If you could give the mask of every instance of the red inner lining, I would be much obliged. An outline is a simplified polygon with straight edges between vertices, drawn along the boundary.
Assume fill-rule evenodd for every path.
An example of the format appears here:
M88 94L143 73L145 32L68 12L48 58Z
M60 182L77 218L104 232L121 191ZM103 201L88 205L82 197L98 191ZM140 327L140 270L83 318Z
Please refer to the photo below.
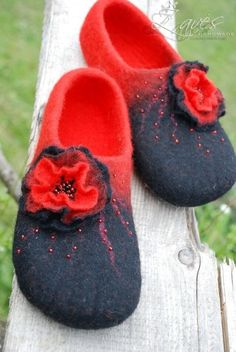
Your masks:
M58 129L58 136L61 143L64 147L75 145L83 145L90 149L93 154L103 156L111 156L122 154L122 147L121 143L117 142L117 138L123 131L121 124L122 119L118 118L118 116L125 113L121 110L120 103L113 86L109 85L108 82L100 77L90 77L81 75L80 77L76 77L65 95L60 119Z
M126 4L115 3L110 5L105 9L104 16L105 25L111 41L116 50L128 65L134 68L146 68L148 69L165 67L171 65L177 54L174 54L173 50L166 40L162 36L159 31L153 30L152 23L143 16L144 15Z

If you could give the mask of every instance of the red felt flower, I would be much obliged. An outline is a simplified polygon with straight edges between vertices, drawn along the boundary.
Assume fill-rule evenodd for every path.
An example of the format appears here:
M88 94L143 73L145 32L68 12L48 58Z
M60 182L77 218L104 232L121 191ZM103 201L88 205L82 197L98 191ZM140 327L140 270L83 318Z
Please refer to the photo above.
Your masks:
M35 213L41 210L48 210L55 213L62 212L62 222L69 223L78 218L82 218L96 213L103 209L107 200L106 188L106 184L103 179L103 175L101 171L93 158L77 148L70 148L56 155L44 154L36 164L28 173L25 181L27 190L26 205L26 210L32 213Z
M197 122L199 126L206 125L211 125L215 123L219 117L223 115L224 111L223 97L221 92L207 76L207 67L197 62L184 62L176 65L172 68L171 73L172 84L175 89L175 94L177 94L177 106L182 110L187 113L190 118Z

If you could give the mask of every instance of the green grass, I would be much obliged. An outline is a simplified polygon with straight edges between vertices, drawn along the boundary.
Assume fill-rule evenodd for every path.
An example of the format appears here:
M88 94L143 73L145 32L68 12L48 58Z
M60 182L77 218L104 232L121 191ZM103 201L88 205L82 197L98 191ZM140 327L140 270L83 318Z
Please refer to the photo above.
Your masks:
M27 150L34 99L39 51L41 40L41 32L43 12L43 1L27 0L23 1L13 0L1 0L0 21L1 25L0 40L1 44L0 49L0 145L14 168L22 175L27 157ZM228 115L221 120L224 126L236 146L236 132L234 118L236 111L236 91L235 78L236 56L234 52L236 36L236 31L235 36L226 40L200 40L188 39L178 43L179 50L184 58L198 60L210 65L210 75L222 89L226 98ZM236 259L236 191L232 190L224 197L216 202L197 208L197 214L202 240L208 243L211 248L215 250L218 257L222 258L226 256ZM8 195L4 186L0 184L0 320L6 318L8 310L8 299L10 294L12 275L11 250L13 229L17 207L13 200ZM235 0L228 0L227 3L220 0L215 0L213 6L210 1L206 4L206 0L179 0L177 19L178 24L189 18L205 17L208 13L212 17L225 16L225 23L219 27L221 31L234 31L234 26L236 11L236 5ZM224 203L229 206L221 210Z
M199 19L207 16L212 19L220 16L224 16L223 23L217 26L216 32L233 32L233 36L226 37L226 39L208 39L204 38L198 39L188 39L178 41L178 48L181 54L185 59L192 60L198 60L210 66L209 75L222 90L226 101L227 115L221 119L222 124L229 135L235 147L236 145L236 130L235 126L236 110L236 102L235 98L236 94L235 74L236 60L235 50L236 44L236 33L235 26L236 4L235 0L228 0L227 3L220 0L215 0L213 4L204 0L195 1L191 0L179 0L177 16L177 28L188 19ZM234 188L222 198L210 204L197 208L196 212L199 223L199 227L202 241L207 242L219 258L228 257L233 258L236 262L236 189Z
M23 174L25 162L27 158L27 151L31 121L33 108L39 51L41 42L41 32L43 12L43 1L27 0L23 1L13 0L1 0L0 23L1 23L0 40L0 92L0 146L13 166L21 176ZM5 319L8 311L8 301L11 289L12 274L13 270L11 259L11 250L13 229L17 207L13 200L9 196L4 186L0 183L0 320Z

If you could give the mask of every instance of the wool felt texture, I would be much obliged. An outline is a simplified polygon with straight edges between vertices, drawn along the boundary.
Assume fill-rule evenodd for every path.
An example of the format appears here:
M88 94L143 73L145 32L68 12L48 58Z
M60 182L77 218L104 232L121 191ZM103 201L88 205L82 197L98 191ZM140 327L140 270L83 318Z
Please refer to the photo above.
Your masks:
M48 316L64 324L75 328L88 329L108 328L120 324L133 312L139 301L141 281L139 253L130 200L130 184L132 172L132 148L127 108L120 89L113 79L96 69L78 69L65 74L54 86L45 109L39 139L33 160L22 182L22 192L16 224L13 251L13 259L18 282L21 290L27 299Z
M80 33L80 42L86 60L89 66L93 66L105 71L117 81L121 88L127 102L132 130L135 164L146 185L160 197L177 206L196 206L213 201L228 191L236 181L236 157L232 146L218 119L225 114L224 98L221 92L207 76L208 67L197 61L184 61L181 57L170 45L159 31L153 24L137 7L125 0L98 0L88 13Z

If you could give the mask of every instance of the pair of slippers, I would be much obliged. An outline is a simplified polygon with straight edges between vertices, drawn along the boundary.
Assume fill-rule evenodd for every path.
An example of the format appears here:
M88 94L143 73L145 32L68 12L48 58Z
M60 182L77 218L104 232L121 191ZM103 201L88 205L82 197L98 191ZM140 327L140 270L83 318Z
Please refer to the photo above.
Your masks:
M136 167L146 185L158 196L177 206L196 206L215 200L231 188L236 178L236 163L234 151L218 120L225 112L223 95L207 77L208 67L196 61L184 61L169 44L143 13L126 0L98 0L87 15L80 34L81 46L88 65L96 68L78 69L65 74L53 88L45 109L38 143L32 163L22 182L22 191L15 231L13 258L19 285L27 299L50 317L69 326L86 329L94 329L112 327L124 321L135 309L139 301L141 282L139 253L130 200L130 185L132 173L132 158L133 148Z

